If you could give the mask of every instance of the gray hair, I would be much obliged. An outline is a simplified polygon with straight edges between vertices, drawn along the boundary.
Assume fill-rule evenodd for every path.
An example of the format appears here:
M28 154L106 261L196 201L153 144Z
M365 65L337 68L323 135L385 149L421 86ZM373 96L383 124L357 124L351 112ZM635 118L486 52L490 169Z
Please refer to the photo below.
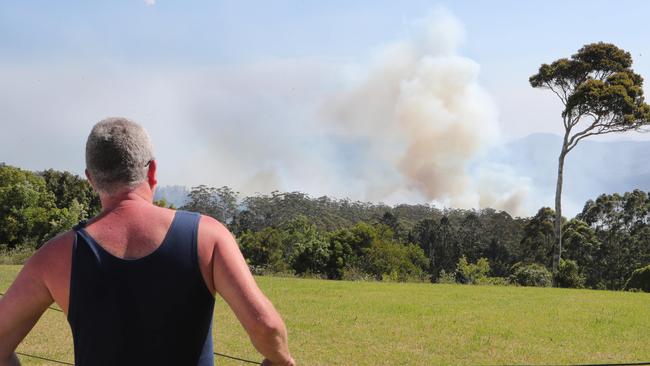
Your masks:
M96 124L91 131L86 142L86 167L97 190L110 195L135 187L147 178L148 164L154 159L153 148L146 130L139 125L125 118L116 117L104 119Z

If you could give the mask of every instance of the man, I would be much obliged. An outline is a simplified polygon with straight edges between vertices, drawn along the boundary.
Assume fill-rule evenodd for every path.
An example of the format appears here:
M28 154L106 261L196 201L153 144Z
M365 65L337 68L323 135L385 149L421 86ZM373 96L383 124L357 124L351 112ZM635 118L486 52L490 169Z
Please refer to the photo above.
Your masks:
M152 204L157 165L148 135L142 127L124 118L109 118L96 124L89 135L86 146L86 176L101 198L102 210L98 216L49 241L31 257L0 302L0 366L20 364L14 351L50 304L55 301L66 315L72 330L76 366L152 365L197 366L213 365L211 327L215 292L223 297L248 333L254 346L265 358L264 365L295 365L288 349L286 328L280 316L258 287L232 235L222 224L210 217L158 207Z

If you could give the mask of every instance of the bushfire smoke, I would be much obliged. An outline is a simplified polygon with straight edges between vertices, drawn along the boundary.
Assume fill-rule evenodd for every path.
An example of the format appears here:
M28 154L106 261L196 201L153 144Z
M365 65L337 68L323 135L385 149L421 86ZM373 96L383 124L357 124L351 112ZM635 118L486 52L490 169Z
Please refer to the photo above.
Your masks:
M529 181L515 175L506 163L488 162L487 151L500 143L498 115L494 104L479 83L479 64L458 54L464 36L462 27L452 15L441 11L411 27L411 37L382 45L356 63L312 57L267 59L254 63L181 68L169 71L133 69L112 64L98 70L58 67L27 68L19 67L0 69L0 106L8 120L21 121L12 126L14 135L31 137L27 141L6 137L0 145L0 153L9 163L32 169L62 168L83 174L83 142L92 124L105 116L125 115L145 125L150 132L158 152L161 185L228 185L246 195L281 190L385 203L426 203L462 208L495 207L517 215L530 213L522 207ZM31 146L29 154L15 154L27 145ZM53 116L60 116L53 124L42 124Z
M522 203L526 193L526 181L511 174L506 167L493 165L483 161L486 151L499 141L499 127L497 111L493 102L478 83L479 65L470 59L458 55L458 49L463 37L463 29L456 19L444 11L440 11L417 25L418 35L411 40L400 41L386 46L380 51L368 73L355 85L333 97L323 108L338 137L362 143L366 150L370 169L362 169L361 177L367 184L367 198L371 200L410 201L417 198L455 207L492 207L506 210L514 214L522 214Z

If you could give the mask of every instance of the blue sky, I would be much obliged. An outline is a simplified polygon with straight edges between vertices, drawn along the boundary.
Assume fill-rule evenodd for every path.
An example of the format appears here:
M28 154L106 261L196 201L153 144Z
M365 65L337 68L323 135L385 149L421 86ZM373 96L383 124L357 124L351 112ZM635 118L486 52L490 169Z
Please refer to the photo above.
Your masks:
M3 1L0 5L0 50L3 54L3 63L54 64L73 65L79 62L95 64L110 61L131 66L178 67L250 62L279 57L315 57L342 59L357 59L366 55L368 49L407 34L411 23L436 7L443 6L457 16L466 27L468 37L462 52L488 69L499 73L537 64L542 60L572 53L580 46L591 41L609 41L633 52L638 68L646 69L648 62L637 56L647 49L647 31L645 15L650 11L650 4L644 1L443 1L299 1L157 1L152 7L139 0L119 0L108 2L65 1Z
M370 80L382 54L398 41L418 42L422 20L432 13L444 12L460 25L462 42L455 43L453 54L478 66L476 83L490 96L498 115L499 139L483 143L488 145L538 132L560 132L559 103L550 93L531 89L527 80L542 63L571 55L584 44L597 41L611 42L631 52L636 72L650 78L650 47L646 20L650 5L647 1L175 1L157 0L152 5L140 0L100 2L76 1L6 1L0 1L0 107L3 111L0 160L30 169L55 168L83 172L83 141L93 122L110 115L126 115L148 127L163 165L161 176L166 184L230 184L243 191L264 191L272 189L302 189L314 194L350 195L354 198L424 200L401 189L371 196L365 180L389 172L386 180L400 182L398 163L372 160L374 135L340 135L316 121L331 100L358 91ZM341 177L360 167L379 167L368 176L361 174L350 182ZM436 40L455 38L447 26ZM649 135L628 135L623 138L648 139Z

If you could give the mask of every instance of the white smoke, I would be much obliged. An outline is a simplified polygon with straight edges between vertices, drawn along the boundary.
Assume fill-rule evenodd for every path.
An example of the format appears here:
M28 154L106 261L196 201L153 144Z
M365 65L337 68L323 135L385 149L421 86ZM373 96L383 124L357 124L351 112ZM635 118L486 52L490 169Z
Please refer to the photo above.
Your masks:
M83 143L92 124L105 116L124 115L142 123L150 132L157 150L162 185L228 185L245 194L283 190L299 190L315 196L324 195L393 204L430 202L451 207L493 207L522 215L522 202L528 190L527 180L516 176L508 166L486 162L485 151L500 143L498 117L494 104L478 83L479 64L458 54L464 31L457 19L442 10L414 26L412 38L384 45L367 61L352 65L313 58L267 60L253 64L166 70L133 70L112 65L95 70L44 66L41 70L20 66L0 69L0 108L4 113L4 135L0 135L0 160L29 169L67 169L83 174Z
M506 167L490 166L481 163L486 150L500 141L498 115L492 100L478 83L479 65L473 61L457 54L464 32L459 22L447 12L440 10L417 25L418 36L411 40L398 42L385 46L362 81L333 97L324 109L327 121L339 137L361 142L365 148L367 164L359 171L360 177L366 184L366 198L372 200L409 201L420 199L457 207L492 207L506 210L514 214L524 214L522 204L527 192L527 179L515 177Z

